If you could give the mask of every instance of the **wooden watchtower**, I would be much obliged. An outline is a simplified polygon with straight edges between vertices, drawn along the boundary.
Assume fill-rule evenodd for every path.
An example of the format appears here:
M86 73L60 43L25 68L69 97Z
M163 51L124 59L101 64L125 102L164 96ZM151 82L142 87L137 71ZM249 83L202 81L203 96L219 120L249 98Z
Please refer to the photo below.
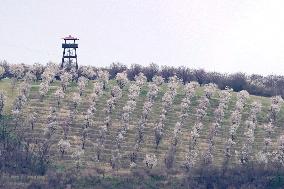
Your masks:
M79 39L70 35L67 37L62 38L64 41L64 43L62 43L63 53L61 65L61 68L72 67L73 67L75 63L75 66L76 70L78 69L77 56L76 49L77 51L78 45L76 42Z

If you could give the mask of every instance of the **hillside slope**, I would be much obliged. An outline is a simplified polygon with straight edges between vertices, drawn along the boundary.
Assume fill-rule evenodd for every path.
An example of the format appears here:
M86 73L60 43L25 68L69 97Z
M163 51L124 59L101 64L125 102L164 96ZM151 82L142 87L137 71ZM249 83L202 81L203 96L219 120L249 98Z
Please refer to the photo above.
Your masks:
M89 128L82 163L82 168L103 167L107 170L111 169L110 162L112 152L115 148L117 132L122 128L121 118L124 106L128 99L128 85L123 90L122 96L118 101L112 114L112 125L106 135L106 141L100 161L96 161L96 155L93 144L99 136L100 127L104 125L105 114L104 109L107 101L111 96L110 91L113 86L116 85L115 81L110 81L110 83L99 98L93 118L94 124ZM164 158L170 147L171 141L176 123L179 122L180 108L181 101L185 96L184 86L180 86L165 120L164 134L157 150L155 147L155 133L154 128L159 119L162 107L162 97L168 89L167 85L163 84L159 91L146 124L144 141L141 145L138 154L137 166L144 166L144 161L146 154L155 154L158 160L158 166L164 166ZM75 166L72 156L72 151L78 144L74 137L81 138L84 125L84 117L90 104L89 99L93 89L93 81L89 81L86 89L82 96L82 102L78 107L78 112L74 117L74 121L70 127L68 138L71 144L70 150L62 157L59 150L58 143L63 135L62 125L68 116L67 112L72 108L71 94L79 91L73 82L67 90L66 95L58 109L57 124L55 132L51 140L52 145L50 155L53 164L57 167L70 167ZM43 131L48 121L47 117L50 111L50 107L57 107L57 103L53 94L60 82L56 82L52 83L47 96L41 102L39 92L39 83L33 83L28 99L28 101L21 113L21 120L19 126L22 129L25 139L31 143L39 142L44 140ZM265 131L263 125L268 123L271 100L265 97L249 96L244 105L244 109L241 113L241 122L237 130L236 143L233 147L232 151L240 151L245 141L244 133L247 129L245 122L251 114L251 107L253 102L258 101L262 106L261 110L257 115L257 125L254 131L253 153L255 154L262 150L265 136ZM181 134L177 145L175 163L175 167L183 167L186 161L186 156L188 153L191 132L196 121L198 103L204 94L204 87L198 87L195 94L192 98L188 112L189 115L181 129ZM125 171L129 170L130 160L129 156L134 148L136 140L138 120L140 119L143 109L143 105L147 97L148 88L147 83L142 88L139 96L136 100L136 106L130 118L130 127L121 146L121 165L120 171ZM224 163L225 159L224 152L226 143L229 137L229 130L231 123L231 114L236 109L237 93L232 92L222 123L214 139L215 147L213 150L213 165L220 166ZM213 97L209 99L209 104L206 110L206 115L202 121L203 125L198 138L198 158L196 166L202 163L203 154L208 148L209 129L214 121L214 111L220 103L219 90L214 91ZM5 109L5 114L11 114L11 105L17 93L20 83L18 83L16 88L12 93L9 79L0 80L0 89L6 92L8 99ZM284 108L282 105L280 111L277 116L274 132L272 134L272 144L276 143L278 137L284 134L282 127L284 124ZM33 130L26 122L26 119L31 112L36 112L38 116ZM236 154L232 153L232 158L230 158L230 165L233 166L238 162ZM14 124L13 120L10 124Z

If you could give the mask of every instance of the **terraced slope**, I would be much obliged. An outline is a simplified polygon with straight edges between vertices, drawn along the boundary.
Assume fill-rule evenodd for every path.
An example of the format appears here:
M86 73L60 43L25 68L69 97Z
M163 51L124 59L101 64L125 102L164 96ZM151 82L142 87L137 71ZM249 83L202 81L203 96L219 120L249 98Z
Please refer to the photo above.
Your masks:
M112 128L107 132L105 148L100 162L95 161L95 153L93 143L99 135L99 127L103 125L105 114L103 110L106 106L106 102L110 97L110 89L116 83L112 80L109 86L104 91L97 104L97 109L93 118L94 124L89 131L82 161L82 166L88 168L99 166L107 169L111 169L109 162L111 155L111 150L115 149L115 138L122 125L120 118L122 114L122 107L126 104L127 98L127 87L123 89L123 96L119 100L112 115ZM143 160L148 152L156 155L158 159L158 166L164 166L164 157L170 146L170 141L175 124L179 121L180 104L183 97L185 96L183 87L180 87L171 108L166 117L165 128L165 134L158 149L155 148L154 129L154 125L157 121L161 112L162 102L162 97L168 87L164 84L158 94L145 129L145 140L141 147L138 156L138 166L143 166ZM43 129L47 122L47 117L50 107L57 106L53 94L59 83L55 82L52 85L47 96L41 101L38 93L39 83L33 83L29 96L28 102L23 111L21 117L23 123L28 114L34 111L38 113L39 117L33 130L26 124L22 124L25 138L32 143L43 140ZM254 154L262 149L264 137L264 130L262 125L268 122L269 109L271 103L269 98L261 97L251 96L245 103L245 107L242 113L242 121L237 131L236 144L233 149L239 151L243 145L245 128L244 123L249 115L252 102L257 101L262 104L262 109L257 118L257 126L255 130L255 140L253 144ZM61 127L63 121L67 116L67 112L72 105L71 98L71 94L75 91L79 91L74 83L68 89L65 97L58 111L58 125L52 140L52 146L50 156L54 165L60 167L66 167L75 166L70 151L62 157L59 151L58 143L64 133ZM198 100L204 94L203 87L198 87L196 94L191 100L191 104L189 110L189 115L182 129L180 141L177 147L176 162L175 166L180 168L184 164L188 150L190 133L196 120L196 108L198 104ZM144 85L139 96L135 110L130 119L130 128L125 140L122 144L122 167L121 171L129 169L130 160L129 156L135 144L138 121L141 115L143 104L146 98L148 87ZM225 112L225 118L215 138L216 147L213 152L213 164L219 166L223 164L225 143L228 138L231 113L234 111L236 103L236 93L233 93L228 105L228 109ZM89 97L93 89L92 81L89 82L85 92L82 97L82 102L78 108L78 114L74 115L75 120L71 127L68 137L71 144L71 149L75 148L75 136L79 137L82 135L84 116L89 106ZM207 149L207 145L209 127L212 123L214 119L214 111L218 106L219 102L218 89L210 100L205 118L203 121L204 127L202 127L200 138L198 139L200 155ZM6 91L9 100L5 108L5 114L10 114L12 100L15 96L17 89L12 93L9 84L10 80L2 80L0 83L0 90ZM284 107L282 106L277 118L275 131L272 142L276 142L277 138L284 133L282 126L284 125ZM231 163L232 166L236 163L233 157Z

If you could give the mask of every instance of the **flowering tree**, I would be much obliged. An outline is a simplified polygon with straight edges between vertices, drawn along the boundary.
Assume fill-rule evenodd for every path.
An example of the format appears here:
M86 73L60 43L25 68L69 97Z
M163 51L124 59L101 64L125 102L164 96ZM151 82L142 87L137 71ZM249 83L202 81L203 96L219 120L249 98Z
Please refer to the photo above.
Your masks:
M42 82L39 87L40 100L42 101L44 97L47 93L48 92L50 83L52 82L55 76L58 72L58 66L52 63L49 63L44 71L41 76L42 78Z
M177 146L180 138L182 125L181 122L177 122L175 125L173 132L171 144L173 146Z
M121 89L125 87L128 83L129 81L127 77L127 73L125 72L120 72L122 73L117 73L116 78L117 83L118 85Z
M115 140L117 149L121 149L121 143L123 142L124 138L123 134L124 136L124 132L122 131L120 131L116 137Z
M73 150L72 157L74 161L76 168L79 169L82 163L82 158L84 154L84 150L79 146L76 146Z
M140 92L140 87L139 86L135 84L132 84L130 85L128 90L129 94L128 93L129 100L133 100L133 101L139 96Z
M157 149L161 141L164 134L163 131L163 127L164 127L162 122L160 122L155 126L154 130L155 134L155 139L156 149Z
M112 100L116 101L120 98L122 97L122 91L118 86L114 86L111 90L111 95L114 99Z
M44 83L45 82L49 84L52 82L55 76L59 71L58 65L53 63L48 63L47 66L41 76Z
M279 114L281 104L283 101L283 99L279 96L274 96L276 97L272 97L271 101L272 101L270 109L270 121L274 124L275 124L277 116L278 112Z
M135 81L136 84L141 87L144 85L147 80L146 76L141 72L139 74L134 77Z
M64 92L66 92L67 88L69 83L72 78L72 75L70 73L66 72L64 72L64 73L60 75L61 85Z
M94 146L95 151L96 155L96 161L100 161L101 159L101 155L103 151L103 150L105 147L104 148L104 143L101 143L97 138L97 141L93 144Z
M37 117L38 119L38 114L35 112L33 112L28 115L28 121L27 119L29 126L30 124L33 131L34 127Z
M138 153L140 149L139 150L140 146L139 148L139 143L136 143L134 146L134 148L130 154L129 156L130 158L130 163L131 161L130 165L131 169L132 167L136 167L137 163L136 165L138 157Z
M21 113L19 109L13 109L12 112L13 118L16 126L18 126L18 124L20 120L20 113Z
M43 65L42 65L38 63L34 63L32 66L31 71L35 76L37 80L41 79L41 76L44 71L44 69Z
M0 65L0 78L4 77L5 72L5 68L4 67Z
M148 88L147 98L148 98L146 102L146 103L151 102L153 103L154 100L157 96L159 89L158 85L157 85L153 83L149 83L148 86L149 90Z
M57 109L54 107L50 107L49 113L47 117L48 122L53 122L57 120Z
M52 122L48 122L46 126L45 124L43 135L44 134L45 139L51 140L50 139L53 135L56 129L57 123L56 121L50 121Z
M119 150L117 149L112 151L112 155L110 161L110 162L112 169L114 169L118 170L120 166L121 162L121 155Z
M276 149L273 153L274 155L273 161L280 164L282 166L284 166L284 135L282 135L278 138L277 142Z
M161 76L154 76L152 80L154 81L152 82L158 86L162 85L164 82L164 78Z
M104 125L100 127L99 134L99 138L101 143L104 143L106 138L106 134L108 130L107 131L107 127Z
M67 118L68 119L64 119L62 124L61 125L63 132L63 139L66 140L67 138L68 133L70 129L70 124L71 124L69 119Z
M74 108L74 110L77 110L78 105L81 103L81 98L80 94L74 92L72 97L72 101Z
M49 84L46 82L42 82L39 87L40 100L42 101L44 97L47 93L49 89Z
M25 79L22 84L21 84L18 92L18 96L15 99L12 106L12 114L16 124L16 127L20 121L20 116L22 112L22 110L27 103L27 97L28 97L31 86L28 79ZM0 101L2 101L3 105L4 107L4 99L3 92L1 96L0 94ZM0 116L1 114L3 112L0 112ZM2 109L1 111L3 111L3 106Z
M89 79L93 79L96 74L92 66L82 66L78 69L81 71L81 75Z
M61 153L61 157L63 157L64 154L69 150L71 146L69 140L63 139L62 139L58 142L58 146Z
M105 90L107 85L109 81L109 72L105 70L106 71L104 71L100 69L97 73L100 84L101 82L104 90Z
M82 149L85 149L85 146L88 134L89 130L89 128L88 127L84 127L82 131L81 137Z
M93 85L93 94L96 94L98 97L102 95L103 91L103 87L102 83L98 82L95 82Z
M12 89L14 89L16 83L19 79L23 78L25 73L25 69L23 65L24 64L12 64L10 67L10 72L11 72L13 77L12 78L12 83L11 81Z
M144 163L146 167L152 169L152 168L157 166L157 159L155 155L156 154L146 154L146 156L144 160Z
M217 88L217 85L212 83L208 83L210 84L205 84L205 89L204 90L205 94L208 99L212 99L211 98Z
M198 153L199 155L198 149L194 149L193 151L192 149L190 154L189 152L186 156L186 161L185 165L187 169L191 169L196 165L198 158Z
M85 89L86 85L88 81L88 79L84 77L79 77L78 82L78 87L80 96L82 96L83 93Z
M169 169L173 168L175 161L176 150L176 146L175 145L171 145L165 156L164 161L166 168Z
M55 97L57 102L58 108L60 106L61 102L65 95L65 94L62 88L60 87L58 87L54 94Z
M107 129L109 129L110 128L112 124L111 117L112 112L115 107L116 102L122 97L122 91L119 86L114 86L111 90L111 97L107 100L106 107L105 106L104 111L106 115L104 119L104 123Z
M0 119L2 117L5 103L6 99L6 97L3 91L0 91Z
M34 81L36 81L36 77L34 73L30 71L26 72L26 73L24 77L24 83L29 84L30 84Z
M194 96L196 88L200 86L199 83L193 81L191 82L186 84L184 88L185 92L185 94L188 98L192 98L190 97Z

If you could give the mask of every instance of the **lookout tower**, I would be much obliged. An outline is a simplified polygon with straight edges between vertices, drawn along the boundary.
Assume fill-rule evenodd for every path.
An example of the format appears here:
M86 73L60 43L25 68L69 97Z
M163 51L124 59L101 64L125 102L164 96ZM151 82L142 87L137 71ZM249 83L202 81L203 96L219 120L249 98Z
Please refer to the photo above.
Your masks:
M62 43L63 53L61 65L61 68L70 68L74 66L75 63L75 67L77 71L78 68L77 57L76 51L78 47L78 43L77 45L76 41L79 40L79 39L70 35L67 37L62 38L64 41L64 43Z

